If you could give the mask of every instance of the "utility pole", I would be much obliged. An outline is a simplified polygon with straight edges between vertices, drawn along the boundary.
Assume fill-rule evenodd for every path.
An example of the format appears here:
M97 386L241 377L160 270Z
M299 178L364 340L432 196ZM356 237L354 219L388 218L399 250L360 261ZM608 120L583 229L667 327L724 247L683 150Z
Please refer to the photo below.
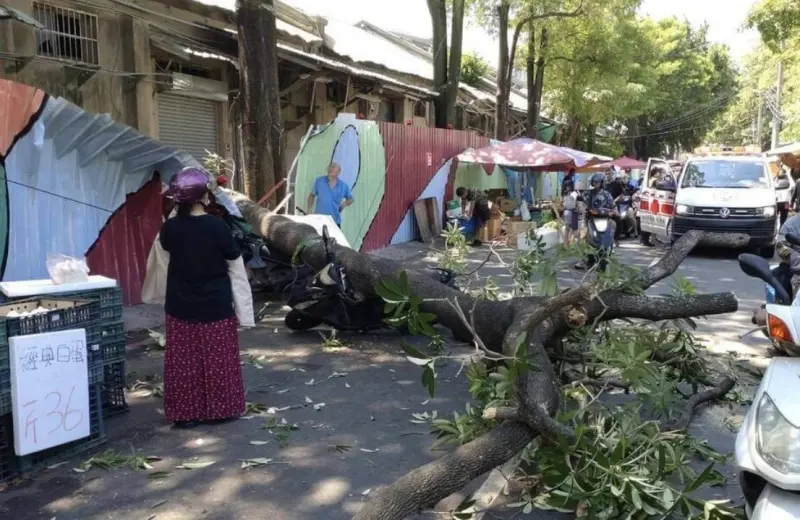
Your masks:
M783 67L782 58L779 56L775 102L773 114L773 121L771 141L771 148L773 149L777 148L779 144L778 142L781 124L780 115L781 96L783 84ZM785 47L781 43L781 51Z
M763 111L764 101L762 95L758 95L758 112L756 128L756 135L755 144L759 145L759 150L763 151L762 131L763 127Z

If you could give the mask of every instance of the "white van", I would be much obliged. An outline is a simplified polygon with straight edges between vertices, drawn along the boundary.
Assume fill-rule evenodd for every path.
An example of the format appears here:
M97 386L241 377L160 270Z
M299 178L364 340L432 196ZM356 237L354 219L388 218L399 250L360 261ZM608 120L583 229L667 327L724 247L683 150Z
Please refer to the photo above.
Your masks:
M719 155L701 155L690 157L684 164L679 175L676 179L668 162L661 159L649 159L642 183L640 197L641 241L648 246L653 235L673 241L692 229L720 233L748 234L750 238L749 246L768 259L774 256L779 226L776 216L776 194L764 154L723 154Z

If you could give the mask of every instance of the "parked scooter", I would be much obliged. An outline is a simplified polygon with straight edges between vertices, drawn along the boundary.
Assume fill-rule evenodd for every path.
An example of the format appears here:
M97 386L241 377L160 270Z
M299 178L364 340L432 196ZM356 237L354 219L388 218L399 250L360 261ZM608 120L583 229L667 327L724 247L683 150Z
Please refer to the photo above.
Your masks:
M587 219L587 240L589 244L595 252L589 256L589 263L588 267L593 267L597 262L599 271L604 271L606 267L608 258L611 254L613 250L614 244L615 224L612 218L614 212L609 210L590 210Z
M620 216L620 223L622 227L621 233L627 238L638 235L635 217L635 212L633 206L633 198L629 195L621 195L617 200L615 204L617 211Z
M751 520L792 520L800 518L800 426L800 408L793 388L800 386L800 358L775 357L770 363L736 438L735 455L739 483L744 495L747 516ZM739 257L740 268L747 274L763 280L773 288L777 303L765 306L767 329L769 337L780 342L796 344L800 331L800 307L787 304L791 298L784 287L774 276L767 261L756 255L744 254ZM787 239L792 244L800 244L800 237L788 234Z
M314 274L314 270L305 265L292 265L291 259L274 249L269 248L261 237L253 232L247 222L243 219L232 215L226 211L221 216L230 228L235 241L242 255L245 265L248 269L249 280L251 287L254 291L265 291L273 293L282 293L295 284L304 285Z
M740 268L748 275L763 280L765 284L765 304L753 310L752 323L758 325L767 337L771 340L776 351L781 354L800 358L800 337L794 335L790 341L771 333L769 329L769 316L791 317L796 308L800 317L800 307L798 303L800 294L792 295L791 279L780 279L776 274L777 264L771 265L764 259L751 254L741 254L739 258ZM790 247L800 252L800 236L789 232L785 238ZM797 322L800 326L800 318Z
M285 325L292 330L307 330L324 323L338 330L348 331L366 331L385 327L383 301L376 297L363 298L353 289L342 264L337 260L335 252L335 240L328 236L327 226L323 226L322 238L325 252L326 265L305 283L295 285L292 289L288 303L292 310L285 316ZM455 273L445 269L434 269L432 275L436 280L451 287L455 287Z

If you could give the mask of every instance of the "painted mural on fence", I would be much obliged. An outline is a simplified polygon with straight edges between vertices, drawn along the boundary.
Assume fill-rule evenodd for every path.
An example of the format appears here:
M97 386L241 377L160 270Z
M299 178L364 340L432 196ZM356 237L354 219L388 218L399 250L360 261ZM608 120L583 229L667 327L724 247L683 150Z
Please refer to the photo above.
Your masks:
M452 198L453 157L466 148L487 146L488 139L466 132L409 126L400 124L359 120L351 115L343 114L329 124L314 129L299 153L295 178L296 206L305 210L306 199L316 176L325 175L329 163L336 162L342 167L341 179L349 184L353 192L354 203L342 212L342 230L354 249L368 251L417 238L419 234L413 214L413 203L420 198L436 197L442 210L447 196Z
M61 98L53 98L30 86L0 79L0 247L3 259L0 277L6 281L49 278L45 263L48 254L58 253L81 258L85 256L93 274L100 274L116 279L123 290L126 304L140 303L146 259L153 240L161 225L161 181L153 175L157 169L165 179L181 168L181 154L164 150L162 146L132 129L115 122L107 115L90 114Z

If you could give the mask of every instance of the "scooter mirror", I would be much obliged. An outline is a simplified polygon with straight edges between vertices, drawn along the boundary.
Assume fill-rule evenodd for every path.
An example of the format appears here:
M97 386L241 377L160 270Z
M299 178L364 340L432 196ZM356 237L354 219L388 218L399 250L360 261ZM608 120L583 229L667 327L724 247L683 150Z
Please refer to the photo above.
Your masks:
M775 290L776 300L782 302L790 302L791 298L782 285L775 277L772 273L768 261L759 256L747 253L742 253L738 258L741 270L750 277L761 279Z
M786 241L791 244L791 245L800 247L800 236L794 233L787 233L786 236Z

